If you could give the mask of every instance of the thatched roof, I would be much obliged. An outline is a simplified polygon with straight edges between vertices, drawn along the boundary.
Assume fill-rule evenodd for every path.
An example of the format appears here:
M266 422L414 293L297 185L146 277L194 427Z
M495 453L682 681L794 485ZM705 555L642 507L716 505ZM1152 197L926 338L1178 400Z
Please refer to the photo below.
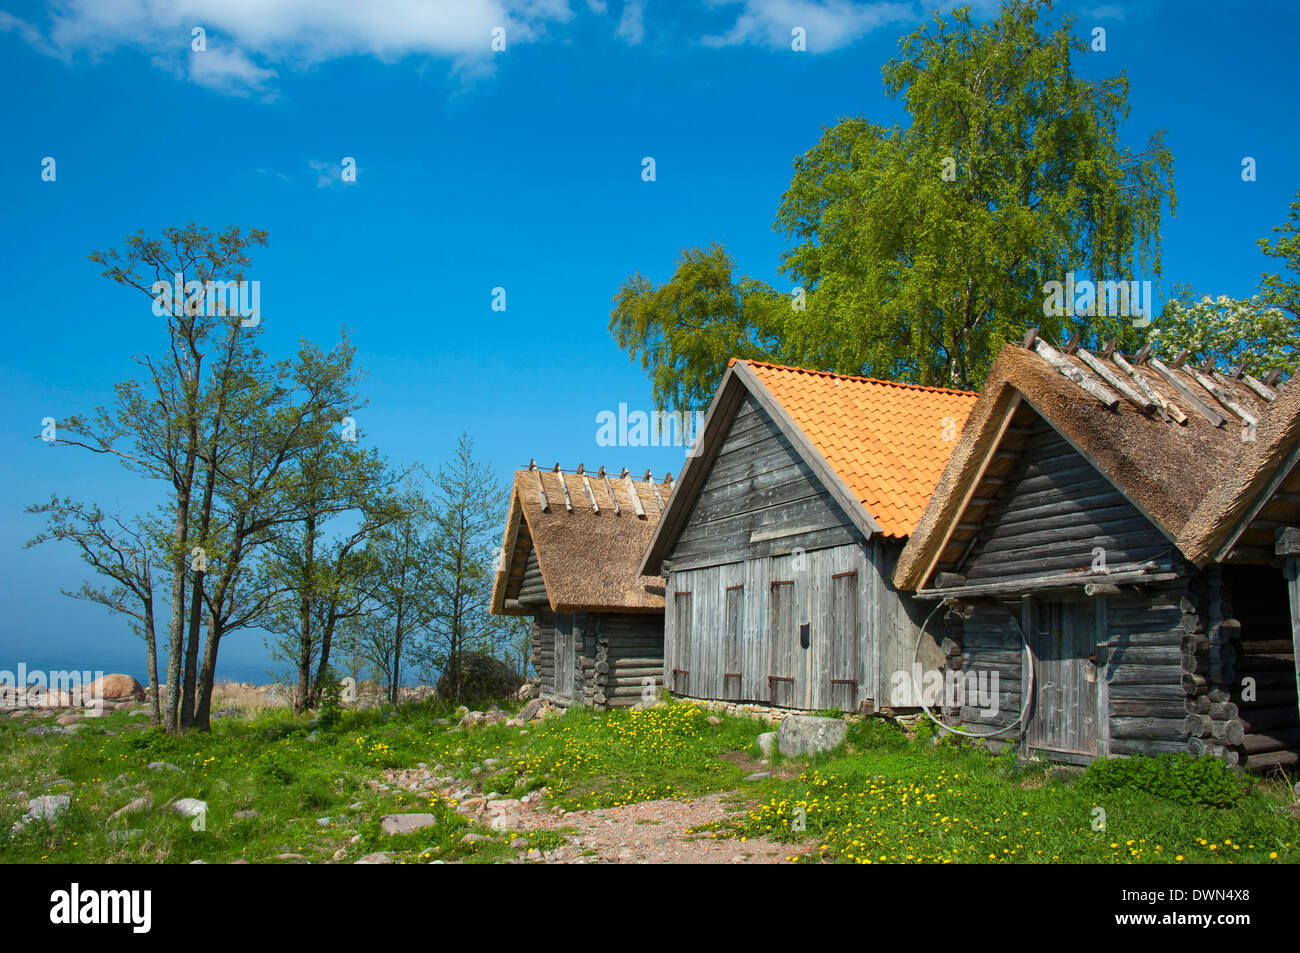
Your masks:
M931 498L896 567L893 580L900 589L923 589L937 567L959 549L956 529L979 519L966 515L976 486L985 481L996 450L1012 437L1011 418L1028 407L1042 417L1176 545L1192 515L1251 443L1247 421L1264 418L1272 391L1257 380L1200 368L1174 366L1154 359L1148 365L1122 355L1067 354L1036 340L1032 349L1011 344L1003 347Z
M531 615L534 609L517 604L520 585L531 554L535 554L551 611L662 612L664 607L664 579L640 574L640 559L653 534L672 488L671 482L658 483L604 472L565 472L533 468L515 472L502 552L494 581L491 610L495 614Z
M1187 558L1199 565L1215 560L1223 560L1237 544L1271 546L1274 523L1300 525L1300 487L1292 473L1300 448L1300 386L1289 382L1264 413L1255 430L1255 441L1243 443L1236 459L1221 475L1220 480L1194 510L1180 533L1178 545Z

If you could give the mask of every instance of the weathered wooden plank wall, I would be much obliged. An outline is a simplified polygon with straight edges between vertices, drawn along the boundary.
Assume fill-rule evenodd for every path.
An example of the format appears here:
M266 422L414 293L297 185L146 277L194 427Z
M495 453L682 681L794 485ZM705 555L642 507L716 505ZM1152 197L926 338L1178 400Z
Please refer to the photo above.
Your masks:
M684 526L675 543L670 558L674 571L703 567L852 543L861 536L778 428L751 395L746 397L736 414Z
M909 672L924 607L892 590L887 574L896 555L883 552L886 542L824 549L671 573L670 577L666 667L673 692L699 698L756 702L791 708L853 710L862 702L910 707L918 703L908 683L900 696L893 692L895 672ZM924 668L937 668L942 660L936 638L927 633L918 659ZM804 649L800 629L807 624L808 647Z
M957 569L970 582L994 582L1029 577L1056 570L1089 569L1094 563L1096 550L1102 550L1107 565L1144 561L1172 553L1173 545L1118 490L1041 418L1035 418L1032 432L979 533L976 542L962 567Z
M898 698L887 697L895 672L909 670L924 609L909 596L897 593L889 580L902 543L864 538L758 403L748 396L742 403L670 555L665 666L670 690L689 697L756 702L789 708L854 710L863 703L912 707L918 703L908 684ZM938 641L927 637L920 656L923 666L939 665Z

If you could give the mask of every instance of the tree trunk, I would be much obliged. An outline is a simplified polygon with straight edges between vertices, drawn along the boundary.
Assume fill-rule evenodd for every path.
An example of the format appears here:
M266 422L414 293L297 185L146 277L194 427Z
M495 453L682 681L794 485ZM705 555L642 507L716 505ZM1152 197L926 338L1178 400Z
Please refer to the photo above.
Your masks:
M177 728L177 719L183 647L183 631L186 566L186 547L188 524L188 492L180 490L177 497L173 539L175 549L172 570L171 613L169 621L167 680L167 699L164 714L164 728L173 733Z
M195 716L195 726L201 731L210 731L211 698L215 679L215 665L221 633L215 620L209 615L208 633L200 679Z
M306 710L310 702L311 680L311 660L312 638L311 626L312 606L312 591L314 584L314 544L316 521L314 516L309 515L305 521L305 535L303 591L299 601L299 631L298 686L295 699L295 711L300 713Z
M150 720L152 725L159 726L161 719L157 658L155 622L152 596L145 603L144 633L147 651L147 674L149 685L150 707Z
M180 723L183 728L193 725L196 687L196 669L200 638L199 634L206 567L206 551L199 560L199 568L194 570L190 613L185 656L184 680L181 696ZM199 515L198 540L201 546L207 541L215 489L216 469L215 465L216 441L215 435L209 446L209 457L203 497ZM219 427L219 421L214 423L214 427Z
M319 706L323 690L323 683L327 673L332 642L332 634L336 624L336 607L332 605L322 633L320 657L318 662L316 676L311 689L311 702L313 707Z

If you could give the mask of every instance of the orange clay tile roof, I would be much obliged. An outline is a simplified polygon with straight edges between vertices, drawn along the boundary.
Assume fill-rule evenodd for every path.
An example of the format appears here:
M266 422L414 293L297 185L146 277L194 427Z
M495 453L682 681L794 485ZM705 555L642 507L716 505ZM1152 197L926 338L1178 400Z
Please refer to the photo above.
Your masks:
M946 464L977 397L976 393L848 376L749 361L749 366L848 486L889 537L902 538L912 533Z

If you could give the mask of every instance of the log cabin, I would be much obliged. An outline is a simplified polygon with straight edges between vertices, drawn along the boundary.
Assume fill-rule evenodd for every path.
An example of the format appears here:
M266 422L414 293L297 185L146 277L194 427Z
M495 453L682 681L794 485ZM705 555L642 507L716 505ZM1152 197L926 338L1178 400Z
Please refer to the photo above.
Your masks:
M599 709L630 706L655 699L663 682L664 580L639 572L641 558L672 490L671 475L656 484L648 471L643 480L632 480L626 469L617 477L601 469L591 474L580 464L576 471L542 470L532 461L529 467L514 474L503 544L497 559L491 602L492 614L531 616L530 656L539 696L562 706L584 704Z
M729 365L641 565L641 572L666 578L665 679L670 692L679 696L791 709L857 711L915 707L920 701L897 675L908 670L916 653L924 664L937 664L939 647L933 638L918 646L921 606L910 594L896 592L890 581L894 563L925 504L977 396L973 393L895 383L734 359Z
M1297 706L1298 571L1300 527L1300 388L1276 388L1277 372L1258 380L1241 365L1230 369L1155 358L1149 345L1130 357L1109 346L1094 353L1072 341L1058 349L1031 331L1023 344L1003 347L921 520L895 567L893 583L927 604L946 657L943 695L934 699L952 724L997 748L1010 744L1029 757L1083 764L1099 757L1185 752L1217 757L1255 771L1294 767L1300 760L1300 710Z

